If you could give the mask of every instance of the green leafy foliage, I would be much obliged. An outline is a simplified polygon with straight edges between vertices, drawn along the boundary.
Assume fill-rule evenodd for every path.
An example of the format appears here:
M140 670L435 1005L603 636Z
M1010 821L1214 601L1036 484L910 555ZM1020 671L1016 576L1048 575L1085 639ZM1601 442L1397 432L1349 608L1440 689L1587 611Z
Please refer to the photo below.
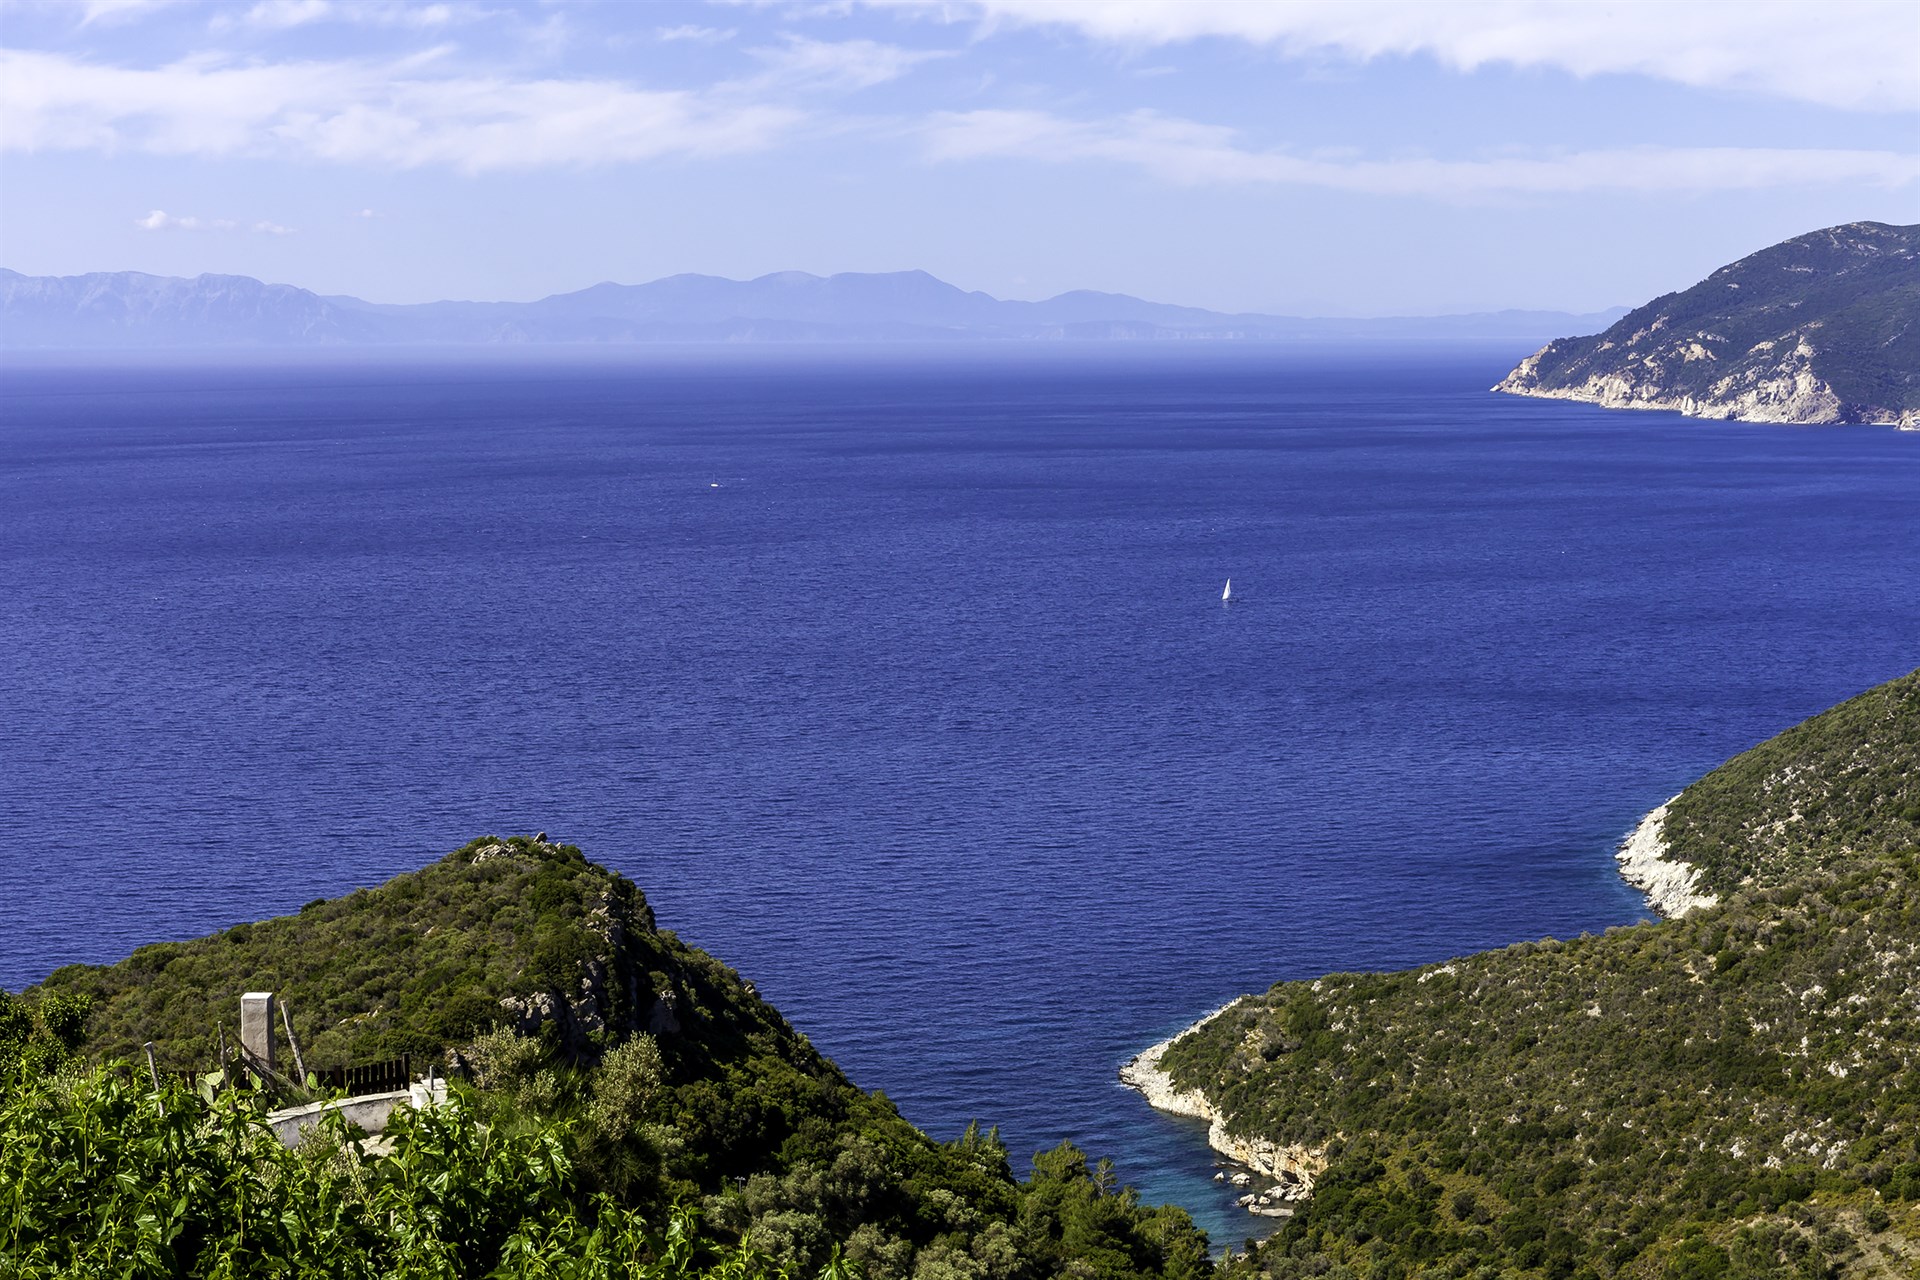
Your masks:
M82 994L44 994L36 1000L21 999L0 989L0 1089L17 1076L49 1074L67 1063L84 1040L86 1025L92 1013L92 998Z
M210 1102L179 1085L155 1094L105 1069L66 1078L22 1077L0 1099L0 1280L109 1275L139 1280L179 1277L302 1277L367 1280L377 1277L677 1280L697 1276L776 1280L784 1274L763 1256L704 1230L695 1213L682 1209L653 1217L583 1193L556 1129L509 1134L457 1106L395 1114L390 1156L368 1159L338 1122L296 1151L282 1146L245 1095L229 1092Z

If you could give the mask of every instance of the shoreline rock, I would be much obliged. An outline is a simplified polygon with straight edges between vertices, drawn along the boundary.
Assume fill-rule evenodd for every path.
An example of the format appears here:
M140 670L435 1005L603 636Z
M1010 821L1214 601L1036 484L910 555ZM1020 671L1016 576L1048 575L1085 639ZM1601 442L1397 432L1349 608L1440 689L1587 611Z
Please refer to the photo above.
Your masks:
M1637 383L1625 375L1595 375L1578 386L1548 387L1532 381L1544 350L1522 360L1518 367L1490 390L1504 394L1593 404L1602 408L1677 412L1686 417L1783 425L1854 425L1883 426L1905 431L1920 431L1920 410L1844 405L1826 384L1802 377L1778 380L1730 399L1676 394Z
M1294 1207L1312 1194L1314 1180L1326 1165L1324 1149L1279 1144L1263 1138L1235 1136L1227 1132L1226 1119L1200 1090L1180 1090L1159 1064L1164 1053L1176 1042L1234 1008L1241 1001L1237 998L1171 1037L1146 1049L1118 1068L1121 1082L1141 1093L1153 1108L1172 1114L1207 1121L1209 1147L1230 1161L1275 1184L1268 1191L1243 1195L1238 1202L1252 1214L1271 1217L1291 1216Z
M1700 891L1697 870L1684 862L1667 857L1667 846L1662 836L1663 824L1675 796L1646 815L1620 845L1616 857L1623 879L1646 895L1649 905L1665 919L1679 918L1696 909L1717 905L1717 896Z

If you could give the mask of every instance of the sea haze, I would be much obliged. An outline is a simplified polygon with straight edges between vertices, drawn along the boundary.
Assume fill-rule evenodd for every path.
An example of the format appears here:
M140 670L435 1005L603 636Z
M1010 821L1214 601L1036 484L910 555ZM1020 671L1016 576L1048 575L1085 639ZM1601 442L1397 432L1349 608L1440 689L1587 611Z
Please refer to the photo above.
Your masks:
M1238 993L1330 970L1406 966L1492 945L1634 922L1644 907L1616 878L1611 849L1638 817L1727 756L1920 660L1920 434L1703 422L1487 394L1521 351L1510 346L1345 352L1296 348L751 355L692 352L550 361L10 366L0 384L0 726L1 987L380 882L482 833L548 831L636 879L668 927L731 962L853 1075L942 1139L976 1118L999 1125L1018 1158L1067 1137L1112 1157L1149 1198L1181 1200L1223 1241L1248 1234L1193 1127L1155 1115L1113 1078L1122 1058Z

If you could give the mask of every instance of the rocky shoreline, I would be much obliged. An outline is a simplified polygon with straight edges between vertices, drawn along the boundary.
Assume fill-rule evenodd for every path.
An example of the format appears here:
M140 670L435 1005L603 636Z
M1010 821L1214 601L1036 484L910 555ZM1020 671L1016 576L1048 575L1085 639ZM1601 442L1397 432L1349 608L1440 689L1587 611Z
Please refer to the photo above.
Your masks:
M1118 1068L1120 1082L1140 1092L1151 1106L1165 1113L1207 1121L1209 1145L1233 1168L1215 1176L1245 1190L1238 1203L1254 1215L1287 1218L1311 1196L1316 1178L1326 1166L1324 1149L1279 1144L1264 1138L1235 1136L1228 1131L1226 1118L1199 1089L1181 1090L1159 1063L1173 1044L1235 1008L1243 997L1211 1012L1177 1034L1147 1048ZM1622 842L1616 856L1623 879L1646 894L1650 906L1665 918L1676 918L1717 903L1717 897L1700 890L1697 872L1685 862L1668 858L1662 830L1672 799L1648 813Z
M1538 368L1546 349L1522 360L1515 370L1490 390L1514 395L1589 403L1605 408L1672 411L1687 417L1796 425L1875 425L1920 431L1920 410L1845 404L1829 386L1802 370L1774 370L1772 377L1749 376L1747 385L1716 390L1720 393L1701 397L1670 389L1651 379L1640 379L1627 372L1595 373L1577 385L1551 386L1539 381Z
M1119 1079L1141 1093L1153 1108L1172 1114L1208 1121L1208 1144L1235 1167L1235 1171L1218 1173L1215 1178L1246 1190L1238 1202L1252 1214L1269 1217L1288 1217L1312 1194L1314 1180L1326 1165L1322 1149L1277 1144L1263 1138L1245 1138L1228 1133L1225 1118L1199 1090L1181 1090L1160 1066L1161 1057L1175 1042L1236 1007L1238 1000L1210 1013L1183 1031L1146 1049L1119 1068Z
M1662 829L1669 807L1676 796L1649 813L1623 841L1616 855L1622 877L1631 885L1646 894L1649 904L1664 918L1678 918L1694 910L1715 905L1718 897L1700 891L1697 871L1685 862L1668 858Z

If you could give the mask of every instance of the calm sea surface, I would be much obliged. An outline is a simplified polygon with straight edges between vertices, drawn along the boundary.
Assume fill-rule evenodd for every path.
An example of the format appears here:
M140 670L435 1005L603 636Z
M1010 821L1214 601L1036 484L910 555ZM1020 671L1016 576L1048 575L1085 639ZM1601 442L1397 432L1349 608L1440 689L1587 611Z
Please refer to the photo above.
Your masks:
M1707 423L1485 394L1519 351L1138 350L1115 353L652 355L641 361L4 368L0 392L0 987L380 882L481 834L547 831L639 881L666 925L731 962L857 1078L940 1138L980 1116L1021 1155L1068 1138L1112 1157L1149 1198L1182 1201L1222 1240L1247 1235L1194 1127L1156 1116L1114 1080L1120 1060L1238 993L1329 970L1407 966L1497 944L1635 921L1643 904L1616 879L1611 849L1640 815L1728 756L1856 691L1920 665L1920 434Z

